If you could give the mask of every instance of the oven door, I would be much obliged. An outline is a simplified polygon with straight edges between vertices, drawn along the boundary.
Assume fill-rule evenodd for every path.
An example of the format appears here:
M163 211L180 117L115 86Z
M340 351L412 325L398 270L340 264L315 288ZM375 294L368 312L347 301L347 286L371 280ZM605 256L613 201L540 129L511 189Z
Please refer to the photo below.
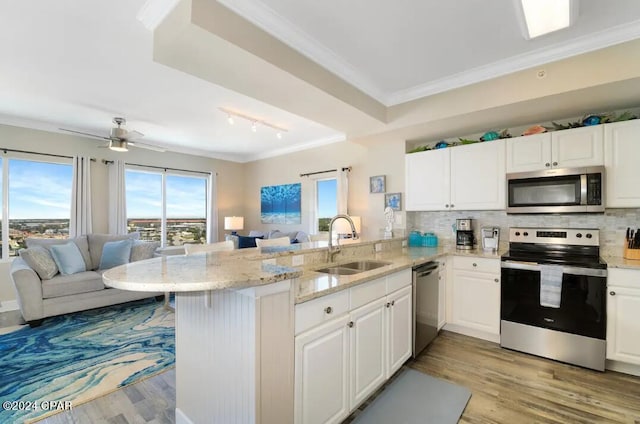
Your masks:
M529 262L503 261L501 265L501 320L550 329L605 340L606 336L606 269L598 269L571 267L563 267L562 287L560 304L559 308L540 306L540 265Z

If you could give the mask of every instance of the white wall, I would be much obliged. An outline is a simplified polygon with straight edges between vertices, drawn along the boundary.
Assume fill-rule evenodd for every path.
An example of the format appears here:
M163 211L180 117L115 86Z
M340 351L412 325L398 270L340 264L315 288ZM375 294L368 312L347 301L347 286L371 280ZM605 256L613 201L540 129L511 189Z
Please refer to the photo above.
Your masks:
M272 158L246 163L245 198L245 233L252 229L265 230L278 229L285 232L300 230L314 233L312 220L314 204L314 193L313 179L309 177L300 177L300 173L306 173L352 166L349 181L349 214L362 217L362 233L364 238L377 238L384 227L384 194L369 194L369 177L377 175L386 175L386 189L387 193L404 192L404 164L405 144L404 140L389 140L362 144L346 141ZM302 216L300 225L261 224L260 219L260 187L265 186L296 183L302 183ZM396 228L404 228L404 212L400 212L400 223Z
M141 149L131 148L129 152L119 153L97 147L104 144L97 140L81 137L21 128L10 126L0 125L0 148L5 148L72 156L77 155L94 157L98 160L92 164L92 192L93 230L97 233L106 233L108 229L108 166L103 164L101 160L123 159L128 162L156 166L162 166L208 172L215 171L218 175L219 238L223 237L223 219L225 215L243 215L244 164L191 155L169 152L162 153ZM10 261L0 261L0 302L15 299L15 292L9 277ZM30 156L34 158L47 159L41 156Z

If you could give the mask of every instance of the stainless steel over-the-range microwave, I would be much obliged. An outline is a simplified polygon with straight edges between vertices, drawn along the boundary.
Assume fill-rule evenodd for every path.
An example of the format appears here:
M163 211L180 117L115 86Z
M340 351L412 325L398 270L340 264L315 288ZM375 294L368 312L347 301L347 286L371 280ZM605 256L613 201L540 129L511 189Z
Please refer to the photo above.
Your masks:
M592 167L557 169L551 169L533 172L511 173L507 174L507 213L571 213L604 212L605 208L604 198L605 176L605 168L601 166Z

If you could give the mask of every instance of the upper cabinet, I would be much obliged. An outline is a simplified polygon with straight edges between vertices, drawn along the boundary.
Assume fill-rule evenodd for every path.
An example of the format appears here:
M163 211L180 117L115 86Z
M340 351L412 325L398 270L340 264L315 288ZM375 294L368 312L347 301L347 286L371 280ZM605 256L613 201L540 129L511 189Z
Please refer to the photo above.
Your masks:
M406 155L406 210L411 211L450 210L497 210L505 208L505 144L503 139L494 141L409 154Z
M603 125L598 125L513 138L507 140L506 155L506 172L525 172L556 168L563 168L604 165L604 132Z
M605 201L606 207L640 207L640 177L638 161L640 157L640 120L623 121L604 125L605 137L605 161L606 173L605 177L606 185Z

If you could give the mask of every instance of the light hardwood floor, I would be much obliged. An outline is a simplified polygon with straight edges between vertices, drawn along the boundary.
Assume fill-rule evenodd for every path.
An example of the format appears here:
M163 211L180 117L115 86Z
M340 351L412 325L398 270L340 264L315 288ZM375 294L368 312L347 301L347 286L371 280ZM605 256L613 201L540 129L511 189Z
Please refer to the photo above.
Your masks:
M617 423L640 424L640 378L609 371L602 373L502 349L496 344L448 332L443 332L419 358L406 365L429 374L468 387L472 392L472 397L461 419L460 423L555 423L559 424L578 423ZM174 423L175 393L175 370L171 370L146 380L42 421L46 424L79 423Z

